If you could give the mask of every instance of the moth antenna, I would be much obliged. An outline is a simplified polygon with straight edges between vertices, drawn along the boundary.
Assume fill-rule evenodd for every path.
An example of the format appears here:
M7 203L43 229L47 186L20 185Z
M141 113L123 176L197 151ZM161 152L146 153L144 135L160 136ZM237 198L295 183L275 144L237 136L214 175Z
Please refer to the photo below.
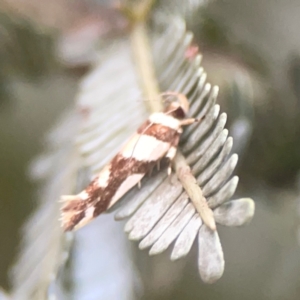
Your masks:
M179 98L185 98L187 97L183 94L179 92L171 91L167 91L162 93L159 95L163 97L166 96L175 96Z
M138 138L135 144L134 144L132 152L130 156L130 160L128 161L131 161L133 157L133 156L136 146L138 143L140 139L140 138L146 131L148 129L155 123L151 122L147 127L146 125L146 128L140 133Z
M199 122L203 121L206 117L205 115L200 118L195 118L195 122Z
M160 161L157 161L157 169L159 172L160 168Z
M189 109L189 103L185 95L181 93L173 91L167 91L160 94L156 97L151 99L150 98L146 99L136 100L139 102L144 101L142 102L151 101L159 101L163 103L169 101L169 98L172 96L177 98L180 105L183 109L185 113L187 113ZM174 111L171 111L168 113L172 113Z
M178 108L177 107L167 112L165 112L166 115L170 114L177 110Z
M153 168L152 166L148 173L149 177L151 176L153 169Z

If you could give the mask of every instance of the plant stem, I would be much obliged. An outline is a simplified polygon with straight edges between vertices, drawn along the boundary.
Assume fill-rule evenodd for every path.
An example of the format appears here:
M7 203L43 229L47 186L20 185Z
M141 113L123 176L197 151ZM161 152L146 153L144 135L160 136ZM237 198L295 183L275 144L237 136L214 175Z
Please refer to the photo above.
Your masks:
M136 1L126 0L124 4L120 4L120 9L127 17L130 20L134 23L145 22L145 21L149 15L150 12L152 7L156 0L140 0Z
M183 155L178 151L174 160L173 164L176 171L176 174L193 203L201 218L204 224L212 230L216 230L216 224L214 219L213 212L209 207L205 197L204 197L201 189L197 183L196 178L192 174L191 169L188 165Z
M154 66L152 59L150 48L149 42L146 30L146 24L140 22L135 24L135 26L131 35L132 50L133 50L141 85L146 99L153 100L157 98L160 92L158 84L155 73ZM160 101L147 101L147 103L151 112L162 111L162 106Z

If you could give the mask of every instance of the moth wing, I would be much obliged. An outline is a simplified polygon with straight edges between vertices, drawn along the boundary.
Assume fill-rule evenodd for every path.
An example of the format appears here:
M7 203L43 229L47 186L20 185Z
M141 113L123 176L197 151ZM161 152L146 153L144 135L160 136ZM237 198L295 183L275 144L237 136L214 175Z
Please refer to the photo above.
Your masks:
M165 142L155 137L150 135L141 134L135 134L123 148L120 153L125 158L130 159L134 159L138 161L149 162L158 161L165 156L171 146L170 142Z
M78 229L90 222L99 214L109 208L114 204L127 192L139 182L152 167L155 162L157 162L167 154L171 146L170 142L164 142L153 136L142 134L135 134L124 146L117 156L122 158L125 162L125 166L119 166L125 170L128 165L128 174L126 177L116 189L109 202L110 203L103 203L103 209L97 210L95 214L95 208L102 205L101 197L92 201L88 201L92 192L85 190L77 195L62 196L62 200L64 203L61 210L61 223L65 231L69 230ZM109 180L116 180L118 177L118 160L114 161L114 158L111 163L104 168L92 183L96 185L100 192L108 190L109 186L114 184ZM135 173L130 168L132 162L135 162L143 166L143 172ZM126 160L128 160L128 164L126 164Z
M120 154L123 157L129 160L133 160L139 163L144 165L144 173L137 173L129 172L132 170L128 170L128 175L117 190L110 203L108 208L112 207L123 195L140 182L147 172L152 168L153 164L163 158L166 154L170 148L170 144L159 140L154 137L146 135L142 135L136 134L126 144L121 151Z
M115 194L112 198L108 206L108 209L112 207L117 201L121 199L123 195L124 195L132 188L140 182L141 180L145 175L145 173L141 174L132 174L130 175L125 179L117 190Z
M86 201L82 199L81 194L76 195L65 195L61 197L61 202L64 203L61 209L61 219L60 217L61 224L65 232L66 231L76 229L78 229L83 226L90 222L93 218L94 209L92 206L88 206Z

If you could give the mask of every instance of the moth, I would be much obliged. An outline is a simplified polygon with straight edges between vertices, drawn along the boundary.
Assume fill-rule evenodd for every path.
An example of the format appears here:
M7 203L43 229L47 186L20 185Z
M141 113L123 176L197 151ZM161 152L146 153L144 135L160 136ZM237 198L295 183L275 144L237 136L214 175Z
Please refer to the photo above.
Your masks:
M182 126L189 125L199 120L192 118L186 118L189 108L189 104L185 95L174 92L167 92L161 95L163 106L163 112L152 113L146 121L138 128L136 133L131 137L115 157L102 170L83 191L76 195L68 195L62 196L61 220L62 226L65 231L75 230L80 228L88 223L114 205L123 195L140 182L145 175L163 158L167 158L170 163L168 169L168 174L171 174L171 163L175 156L181 133L183 132Z

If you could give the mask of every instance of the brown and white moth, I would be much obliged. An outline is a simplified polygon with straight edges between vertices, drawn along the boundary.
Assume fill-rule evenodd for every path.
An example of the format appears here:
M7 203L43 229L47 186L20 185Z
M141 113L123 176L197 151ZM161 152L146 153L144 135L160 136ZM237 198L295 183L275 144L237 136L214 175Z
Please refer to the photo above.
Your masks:
M76 195L72 195L62 196L63 205L61 219L63 229L66 231L78 229L85 225L113 205L127 192L137 184L139 184L142 178L163 158L167 158L171 162L175 156L183 126L191 124L198 120L191 118L185 118L189 109L189 104L187 98L182 94L174 92L167 92L162 94L164 107L163 112L158 112L151 114L147 120L138 128L137 132L133 135L116 156L112 159L83 191ZM171 172L170 165L167 173Z

